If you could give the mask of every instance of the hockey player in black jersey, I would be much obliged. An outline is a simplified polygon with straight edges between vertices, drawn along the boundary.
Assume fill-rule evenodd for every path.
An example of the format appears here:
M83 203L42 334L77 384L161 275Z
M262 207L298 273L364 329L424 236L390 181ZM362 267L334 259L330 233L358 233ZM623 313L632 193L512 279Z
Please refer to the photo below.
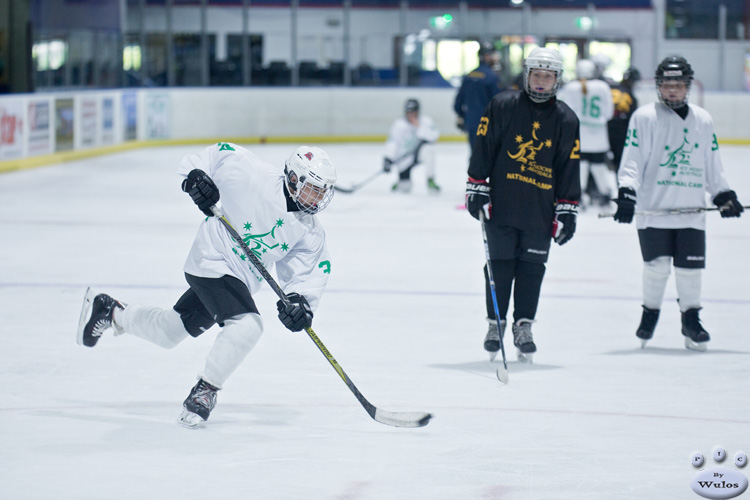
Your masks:
M495 315L491 288L487 287L487 315L490 325L484 345L492 359L499 349L512 291L514 300L513 325L514 344L517 348L519 360L530 362L536 349L531 330L536 315L541 286L552 238L561 245L570 240L575 232L578 206L581 194L579 166L580 143L578 118L566 104L555 99L562 75L562 58L556 50L536 47L524 62L524 89L496 95L485 111L477 131L469 167L465 205L472 216L480 220L480 212L484 212L492 275L500 318Z

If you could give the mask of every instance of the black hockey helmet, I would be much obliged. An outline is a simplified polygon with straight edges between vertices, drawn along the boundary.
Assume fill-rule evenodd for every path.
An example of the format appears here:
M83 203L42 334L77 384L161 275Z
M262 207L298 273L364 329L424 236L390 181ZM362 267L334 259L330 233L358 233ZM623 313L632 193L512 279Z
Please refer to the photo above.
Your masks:
M688 85L693 81L694 73L691 66L684 57L678 56L668 56L658 66L655 73L655 77L658 85L660 81L671 80L685 81Z
M656 70L655 75L657 94L661 102L667 106L674 109L680 108L687 105L690 88L694 77L694 73L691 66L684 57L678 56L668 56L659 64ZM686 90L684 98L680 100L675 100L665 99L662 94L661 87L663 83L668 81L679 82L684 82Z
M634 86L637 82L641 80L641 75L639 70L634 67L630 67L623 73L622 83L630 86Z
M405 112L419 112L420 108L419 100L411 98L413 99L408 99L405 104Z
M486 42L481 42L478 51L478 56L480 57L491 54L492 54L498 51L497 50L494 45L494 44L484 41Z

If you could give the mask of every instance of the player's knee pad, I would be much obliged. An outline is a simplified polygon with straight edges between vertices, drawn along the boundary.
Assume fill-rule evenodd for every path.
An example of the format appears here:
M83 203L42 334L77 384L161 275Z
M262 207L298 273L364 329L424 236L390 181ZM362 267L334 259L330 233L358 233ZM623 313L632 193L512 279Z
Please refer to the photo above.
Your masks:
M667 256L660 256L650 261L644 262L644 273L660 277L668 277L671 272L671 257Z
M255 313L246 313L228 319L224 321L224 326L220 335L225 337L239 349L243 351L248 352L255 346L263 332L263 327L262 320L259 314Z

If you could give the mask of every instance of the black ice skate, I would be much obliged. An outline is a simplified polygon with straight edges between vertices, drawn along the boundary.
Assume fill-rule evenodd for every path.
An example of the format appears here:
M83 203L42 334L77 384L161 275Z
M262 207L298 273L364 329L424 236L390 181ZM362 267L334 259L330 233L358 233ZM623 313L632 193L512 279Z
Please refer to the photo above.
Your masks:
M179 417L178 422L182 425L189 428L193 428L207 420L216 403L218 388L200 379L196 385L191 390L190 394L183 403L184 409Z
M537 349L532 337L531 326L534 320L524 319L519 319L513 326L514 344L517 348L517 357L520 362L533 363L533 353L535 353Z
M85 295L79 322L77 334L77 341L79 345L83 345L89 347L95 346L101 336L107 329L112 327L114 308L124 309L124 305L106 294L101 294L94 296L94 292L89 287Z
M699 351L706 351L707 347L707 342L710 341L710 335L702 326L700 322L699 315L700 308L695 308L682 312L682 333L685 337L685 345L687 349Z
M506 320L501 320L499 326L499 334L498 331L498 325L497 320L487 318L489 325L487 333L484 342L484 349L490 354L490 361L494 361L500 348L500 343L503 336L506 324Z
M650 309L643 305L643 310L641 322L636 332L636 336L641 340L641 347L644 348L649 340L653 337L654 331L659 318L660 310L658 309Z

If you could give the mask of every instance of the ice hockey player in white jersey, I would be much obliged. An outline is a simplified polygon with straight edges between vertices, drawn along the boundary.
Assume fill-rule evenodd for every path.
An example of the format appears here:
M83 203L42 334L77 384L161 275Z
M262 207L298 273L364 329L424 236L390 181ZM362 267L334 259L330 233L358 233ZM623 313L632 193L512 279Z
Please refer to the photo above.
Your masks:
M608 203L617 188L615 172L607 165L607 155L610 150L608 123L614 114L614 106L610 86L604 81L596 78L596 66L591 60L582 59L577 62L576 69L577 79L567 83L560 92L560 97L578 116L580 123L580 168L582 195L581 204L584 209L590 202L586 193L590 174L594 181L597 189Z
M428 192L435 194L441 190L435 181L435 165L436 157L434 144L438 139L440 134L432 118L420 112L420 102L415 99L408 99L405 104L404 115L395 120L391 127L385 147L385 152L383 166L384 172L389 172L394 168L399 174L399 180L393 185L392 190L407 193L411 191L411 170L416 166L422 164L426 169Z
M329 277L331 264L323 229L315 215L328 205L333 195L336 176L334 167L327 154L320 148L301 146L287 158L284 170L262 161L248 150L231 143L217 143L196 154L189 154L181 161L178 172L182 179L182 188L206 216L200 225L184 267L188 289L170 309L133 304L128 305L107 295L87 290L78 329L78 343L93 348L107 329L113 328L115 335L128 333L165 348L172 348L190 336L197 337L216 324L221 327L194 386L185 400L179 422L186 427L194 427L206 420L215 406L217 393L257 343L263 331L263 323L253 298L262 286L262 278L220 221L214 216L211 208L221 200L222 210L253 252L269 270L275 266L279 284L291 303L277 302L278 316L285 327L294 332L311 327L313 316Z
M735 192L730 189L724 173L712 119L707 111L687 101L694 76L691 66L683 57L669 56L659 64L655 74L659 102L639 107L630 119L625 147L618 175L619 191L615 220L622 223L631 223L636 210L650 213L668 210L704 207L707 192L723 217L739 217L743 211ZM702 271L705 267L705 212L670 215L637 215L637 228L644 265L643 278L643 309L641 322L636 332L643 346L652 338L659 316L667 281L673 265L683 332L687 349L705 350L710 337L700 322Z

